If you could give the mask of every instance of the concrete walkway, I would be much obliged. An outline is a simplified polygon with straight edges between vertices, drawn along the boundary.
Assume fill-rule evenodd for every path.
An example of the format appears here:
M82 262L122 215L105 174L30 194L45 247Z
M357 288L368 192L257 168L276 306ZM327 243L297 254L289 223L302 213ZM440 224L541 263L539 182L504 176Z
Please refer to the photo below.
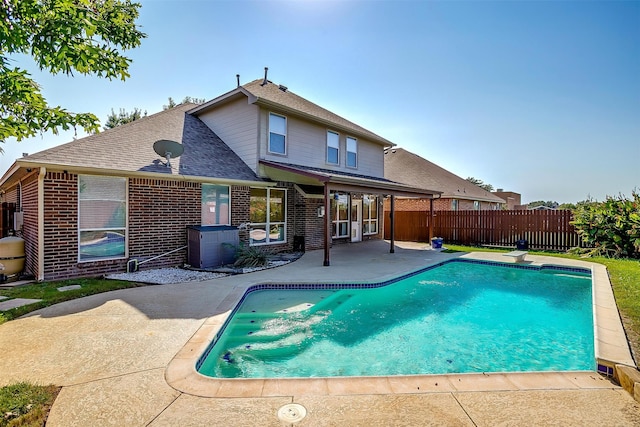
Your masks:
M383 242L336 246L331 250L331 267L322 267L322 251L309 252L295 263L269 270L197 283L143 287L101 294L52 306L0 326L0 386L26 379L42 384L51 383L64 386L49 415L48 426L177 426L283 426L276 415L284 404L297 403L306 407L307 415L297 426L364 426L417 425L509 426L558 425L640 426L640 406L627 392L596 373L521 374L477 376L472 380L459 376L435 377L419 391L411 381L402 381L386 394L368 392L364 386L360 394L319 395L312 388L286 387L273 397L231 398L209 398L179 391L165 381L165 371L176 355L189 351L185 345L209 319L226 315L226 310L249 284L269 282L350 281L378 281L458 255L422 250L424 246L404 245L391 255Z

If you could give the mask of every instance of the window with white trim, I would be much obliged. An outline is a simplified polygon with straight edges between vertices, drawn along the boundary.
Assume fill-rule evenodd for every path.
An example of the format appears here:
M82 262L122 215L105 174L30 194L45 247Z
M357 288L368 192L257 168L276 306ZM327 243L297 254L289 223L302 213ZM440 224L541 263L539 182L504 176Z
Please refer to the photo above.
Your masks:
M357 139L350 137L346 137L346 167L357 168Z
M478 201L474 201L474 210L480 210L480 202Z
M451 204L452 202L451 208L453 211L457 211L458 209L458 200L453 198Z
M378 234L378 198L373 195L363 195L363 234L367 235Z
M327 131L327 163L337 165L339 164L339 134L331 131Z
M349 218L348 214L349 210L349 196L345 194L333 193L330 202L332 230L332 237L335 238L349 237Z
M286 242L286 190L274 188L251 188L250 193L250 245L274 244Z
M127 178L89 175L79 175L78 180L79 185L78 196L78 258L80 262L93 261L126 257L127 215Z
M287 129L286 117L272 113L269 113L269 137L268 150L270 153L281 154L286 154L286 127Z
M202 184L201 197L201 225L205 226L214 225L230 225L230 219L229 186L224 185L206 184Z

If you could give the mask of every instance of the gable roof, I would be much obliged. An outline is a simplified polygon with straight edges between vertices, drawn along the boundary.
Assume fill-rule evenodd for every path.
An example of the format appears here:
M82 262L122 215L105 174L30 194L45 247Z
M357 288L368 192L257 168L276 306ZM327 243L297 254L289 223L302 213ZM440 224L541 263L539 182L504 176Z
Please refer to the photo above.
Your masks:
M208 127L196 117L185 113L196 104L183 104L175 107L102 132L61 145L18 159L15 164L21 167L54 167L58 169L80 169L86 172L94 169L96 173L157 175L179 176L244 181L261 181L253 171ZM154 142L161 139L175 141L182 144L184 151L182 156L170 159L171 167L166 166L166 159L156 154L153 148ZM1 182L6 182L7 174Z
M258 79L237 88L208 102L200 105L191 110L190 113L197 115L241 94L247 96L250 104L256 104L284 114L294 115L347 133L356 137L360 137L387 147L396 146L392 142L308 100L292 92L285 87L269 81L265 85L263 79Z
M432 188L443 192L441 198L451 198L482 201L494 203L505 203L504 200L433 163L409 151L399 148L385 150L384 159L384 176L388 179L421 188Z

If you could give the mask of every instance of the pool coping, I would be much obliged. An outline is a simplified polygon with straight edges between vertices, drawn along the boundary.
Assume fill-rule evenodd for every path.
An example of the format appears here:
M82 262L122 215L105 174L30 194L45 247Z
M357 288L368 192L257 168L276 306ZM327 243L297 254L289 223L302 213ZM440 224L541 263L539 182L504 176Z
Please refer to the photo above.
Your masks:
M241 397L269 397L297 395L337 395L423 393L463 391L498 391L544 389L608 388L615 386L593 371L532 372L464 374L357 377L234 379L213 378L200 374L196 369L196 364L247 290L258 283L237 285L218 307L220 314L208 318L170 362L165 371L165 379L170 386L181 392L202 397L234 398ZM562 258L529 255L527 261L517 264L535 266L553 266L588 269L592 273L594 329L594 347L597 364L597 371L607 377L615 377L615 365L620 364L635 367L616 304L606 267L600 264ZM502 254L478 252L463 255L459 259L505 263Z

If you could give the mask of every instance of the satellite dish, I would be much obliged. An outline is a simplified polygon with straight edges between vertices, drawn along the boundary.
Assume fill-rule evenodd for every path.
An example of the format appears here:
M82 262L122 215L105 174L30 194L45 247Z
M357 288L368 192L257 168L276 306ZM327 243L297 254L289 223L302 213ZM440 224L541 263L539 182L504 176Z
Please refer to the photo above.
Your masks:
M171 157L176 158L183 154L184 149L183 145L175 141L167 140L157 140L153 145L154 150L158 155L166 158L167 162L166 166L171 167L170 161Z

